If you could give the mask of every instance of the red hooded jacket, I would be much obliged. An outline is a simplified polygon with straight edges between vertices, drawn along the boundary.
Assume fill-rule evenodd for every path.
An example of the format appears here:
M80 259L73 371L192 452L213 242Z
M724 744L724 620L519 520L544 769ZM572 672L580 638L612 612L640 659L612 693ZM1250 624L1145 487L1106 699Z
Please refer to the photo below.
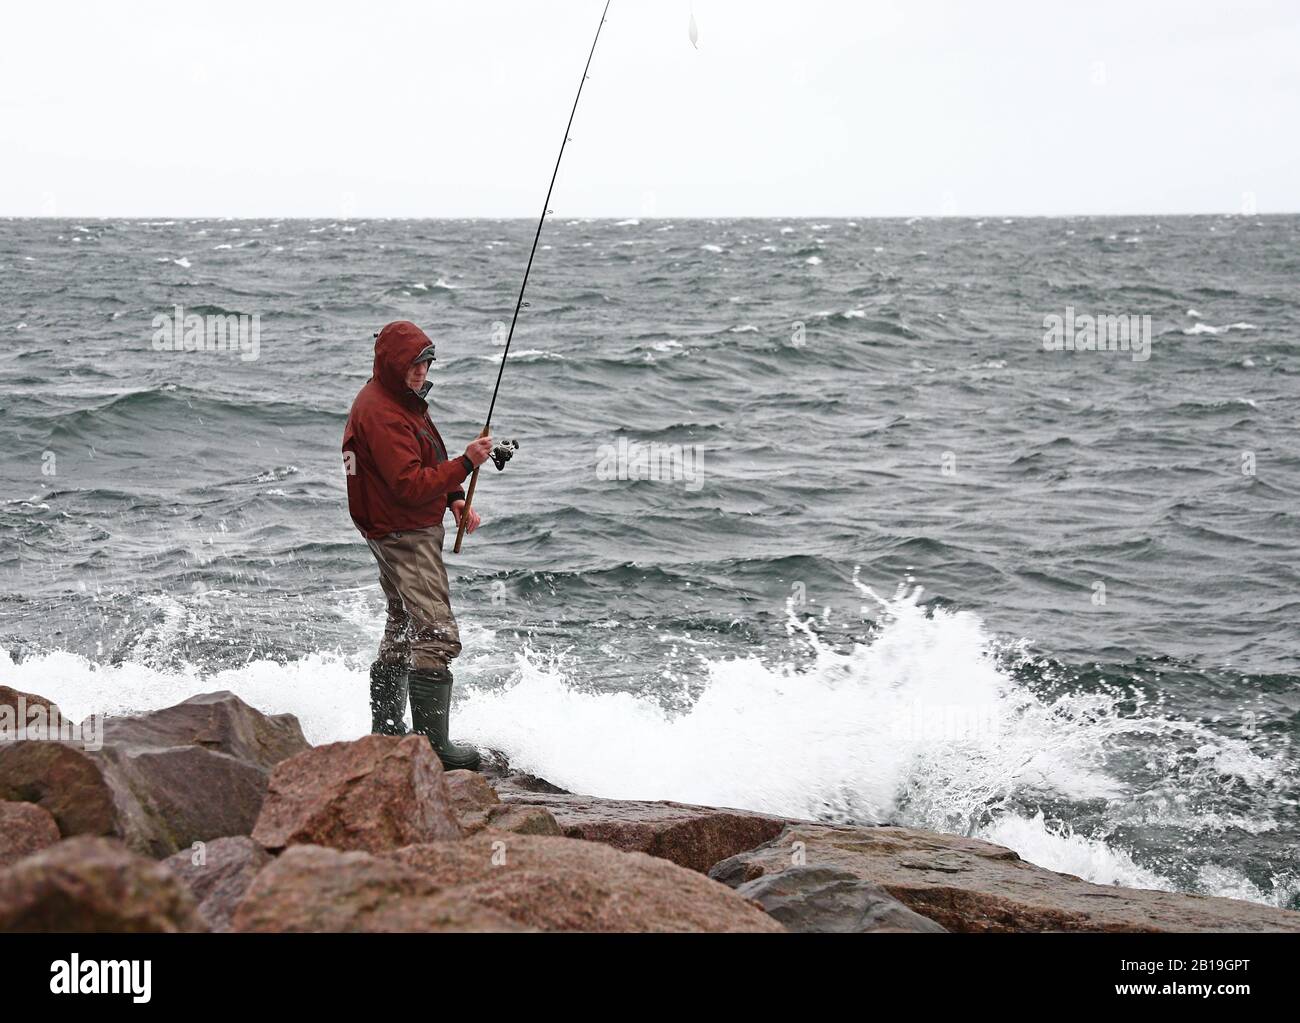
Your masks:
M406 386L405 375L419 354L432 342L414 323L399 321L386 325L376 340L373 373L353 402L342 441L350 515L359 530L368 538L440 524L450 502L465 497L459 486L470 473L468 459L462 456L449 460L446 447L428 415L427 401Z

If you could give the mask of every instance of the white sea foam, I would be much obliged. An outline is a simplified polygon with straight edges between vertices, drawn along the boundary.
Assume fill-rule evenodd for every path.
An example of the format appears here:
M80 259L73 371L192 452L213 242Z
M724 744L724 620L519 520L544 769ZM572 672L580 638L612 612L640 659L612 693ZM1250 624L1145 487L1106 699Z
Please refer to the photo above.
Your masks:
M929 615L907 596L883 602L882 625L868 641L843 654L823 647L810 635L816 655L811 665L774 667L751 658L710 661L704 694L681 711L626 693L597 693L570 682L562 666L527 652L520 654L508 689L471 691L458 716L458 728L471 739L504 749L515 765L571 789L613 797L671 799L832 820L887 820L975 836L1009 846L1032 862L1099 882L1170 890L1171 881L1136 862L1123 847L1018 808L1036 798L1103 801L1117 808L1127 806L1131 794L1105 769L1109 749L1125 735L1183 734L1189 725L1119 713L1117 697L1102 693L1066 693L1049 700L1035 695L1009 677L995 659L995 645L976 616L937 610ZM1243 744L1204 739L1216 769L1256 780L1278 769ZM1176 803L1189 827L1214 827L1206 812ZM940 708L973 728L933 729ZM1230 894L1275 901L1234 881Z
M1102 741L1131 726L1113 713L1106 697L1075 696L1047 705L1014 684L995 664L993 647L978 618L967 613L926 612L908 599L889 601L885 624L870 641L842 654L819 645L811 667L773 667L753 658L710 661L705 691L689 708L673 715L654 702L624 693L592 693L571 685L562 671L527 654L519 654L514 684L502 691L473 691L457 719L465 734L504 749L514 763L570 789L626 798L666 798L826 819L900 820L945 830L964 830L991 805L1025 788L1076 798L1115 798L1122 789L1098 764ZM970 727L934 729L943 714Z
M1041 812L1029 817L1014 814L1006 815L981 830L980 837L1015 850L1027 861L1101 884L1114 884L1128 887L1174 891L1174 886L1161 876L1136 864L1126 851L1109 846L1103 840L1086 838L1075 833L1067 827L1047 822Z
M1300 878L1277 876L1273 877L1274 887L1271 892L1264 891L1239 872L1228 867L1208 863L1197 872L1200 890L1205 893L1225 897L1265 903L1282 908L1289 908L1292 901L1300 891Z
M1184 335L1197 335L1204 334L1215 335L1237 331L1254 330L1258 329L1255 325L1244 322L1239 322L1216 327L1203 323L1197 323L1190 327L1181 329Z
M230 690L265 713L292 713L298 716L308 739L316 744L364 735L369 729L367 665L350 663L337 654L316 654L283 664L267 660L252 661L206 675L191 666L175 669L158 667L140 660L98 665L70 652L53 652L35 656L15 665L8 651L0 650L0 680L21 691L38 693L56 702L67 717L78 720L93 712L120 714L167 707L199 693ZM174 613L161 628L180 628L183 619Z

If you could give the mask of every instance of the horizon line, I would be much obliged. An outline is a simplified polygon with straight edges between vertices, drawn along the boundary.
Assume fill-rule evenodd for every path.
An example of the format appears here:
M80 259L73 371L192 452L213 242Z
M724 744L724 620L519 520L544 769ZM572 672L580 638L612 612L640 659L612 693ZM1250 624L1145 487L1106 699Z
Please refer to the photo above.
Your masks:
M1166 212L1036 213L1025 214L1009 213L949 214L913 213L853 215L841 214L749 214L665 216L661 215L574 215L562 217L552 213L551 220L580 221L626 220L647 221L740 220L830 220L853 221L886 220L976 220L1009 219L1029 220L1146 217L1180 218L1211 217L1252 219L1263 217L1283 217L1300 215L1299 209L1248 213L1225 211ZM308 214L273 215L215 214L0 214L0 221L116 220L311 221L327 220L339 222L362 221L490 221L521 220L533 222L538 218L527 215L351 215L347 216Z

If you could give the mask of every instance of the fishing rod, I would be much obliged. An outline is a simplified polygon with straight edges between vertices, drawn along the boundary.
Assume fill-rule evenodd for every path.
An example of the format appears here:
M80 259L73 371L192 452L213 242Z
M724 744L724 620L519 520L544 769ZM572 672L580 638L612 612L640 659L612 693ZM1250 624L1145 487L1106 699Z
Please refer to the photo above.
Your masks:
M552 193L581 94L608 9L610 0L606 1L587 60L565 131L537 228L512 319L487 416L480 437L488 437L496 401L528 280L533 263L545 218L551 211L549 207ZM460 517L459 527L453 551L460 554L481 466L475 466ZM494 462L500 470L511 454L507 451L499 454L494 452Z

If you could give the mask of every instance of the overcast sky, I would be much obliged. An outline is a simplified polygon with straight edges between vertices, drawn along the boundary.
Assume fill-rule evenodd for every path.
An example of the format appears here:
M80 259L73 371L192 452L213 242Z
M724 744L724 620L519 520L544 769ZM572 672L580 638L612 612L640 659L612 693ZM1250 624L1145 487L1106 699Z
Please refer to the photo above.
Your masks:
M1230 212L1300 212L1300 3L1295 0L1025 0L787 0L613 0L551 204L559 216L820 216ZM365 0L75 3L44 0L0 6L0 216L537 216L603 0ZM699 30L698 50L687 37L692 7Z

